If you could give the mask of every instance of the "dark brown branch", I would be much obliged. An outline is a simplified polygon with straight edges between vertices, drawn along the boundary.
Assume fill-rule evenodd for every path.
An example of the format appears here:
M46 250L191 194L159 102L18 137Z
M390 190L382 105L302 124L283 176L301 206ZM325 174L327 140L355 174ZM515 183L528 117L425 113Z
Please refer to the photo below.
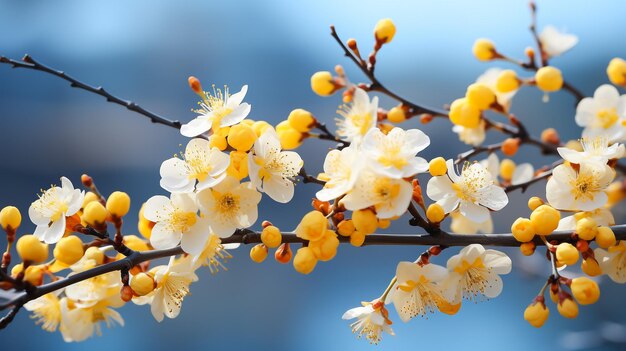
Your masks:
M104 97L107 101L121 105L132 111L136 112L149 118L153 123L162 124L177 129L181 129L181 123L176 120L171 120L147 110L140 106L134 102L120 98L111 94L103 88L89 85L69 76L62 71L57 70L47 66L35 60L30 55L25 55L21 61L8 58L0 55L0 63L10 64L15 68L21 68L34 70L48 73L69 82L71 87L78 88Z

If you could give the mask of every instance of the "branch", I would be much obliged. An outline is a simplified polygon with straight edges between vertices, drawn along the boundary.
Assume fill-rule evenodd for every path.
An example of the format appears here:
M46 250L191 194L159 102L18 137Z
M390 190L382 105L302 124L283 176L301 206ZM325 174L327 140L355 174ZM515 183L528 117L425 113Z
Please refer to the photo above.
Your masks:
M23 68L48 73L69 82L71 87L78 88L104 97L107 101L121 105L132 111L136 112L149 118L153 123L162 124L177 129L181 129L181 123L176 120L171 120L149 111L138 105L134 102L120 98L111 94L103 88L89 85L69 76L62 71L57 70L38 62L28 55L25 55L21 61L12 59L0 55L0 63L10 64L14 68Z

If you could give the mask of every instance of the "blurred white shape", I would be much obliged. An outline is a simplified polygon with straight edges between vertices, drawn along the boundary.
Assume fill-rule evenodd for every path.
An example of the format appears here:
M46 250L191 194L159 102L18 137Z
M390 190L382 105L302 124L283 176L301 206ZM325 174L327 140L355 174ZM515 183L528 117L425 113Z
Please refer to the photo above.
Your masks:
M605 322L601 325L599 333L604 340L614 343L626 343L626 326L622 324L610 322Z
M559 344L563 349L572 350L582 350L600 346L605 342L603 340L596 331L580 331L578 332L569 332L565 333L560 337Z

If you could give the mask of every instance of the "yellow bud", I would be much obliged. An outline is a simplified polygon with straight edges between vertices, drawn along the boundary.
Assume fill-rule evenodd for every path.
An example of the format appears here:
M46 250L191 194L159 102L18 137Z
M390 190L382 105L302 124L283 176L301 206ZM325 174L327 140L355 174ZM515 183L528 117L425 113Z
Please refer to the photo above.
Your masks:
M296 236L306 240L313 241L320 240L325 233L328 227L328 220L321 212L317 211L311 211L304 216L295 230Z
M130 286L134 293L139 296L144 296L148 294L153 291L156 286L155 280L154 279L152 273L146 273L142 272L135 275L133 275L130 281Z
M316 265L318 260L310 247L303 247L298 249L295 256L293 260L293 265L296 271L302 274L307 274L311 273L314 269Z
M225 136L220 136L222 135L214 134L209 137L209 145L211 148L215 147L219 149L220 151L224 151L228 146L228 144Z
M19 238L16 245L16 249L22 261L29 261L33 263L40 263L45 261L48 257L48 245L40 242L38 238L33 235L24 235Z
M118 191L114 191L108 198L106 204L106 208L108 212L117 217L121 218L127 214L130 208L130 204L131 200L128 194L124 192Z
M447 173L447 169L446 160L442 157L436 157L429 162L429 171L432 176L441 176L446 174Z
M282 240L282 235L280 231L277 227L271 225L263 228L261 235L261 239L264 245L265 245L269 248L276 248L281 244Z
M140 251L138 252L150 250L150 248L147 242L143 239L135 235L125 235L123 241L124 244L129 248L135 251Z
M548 205L541 205L534 210L531 214L530 219L537 234L542 235L548 235L552 233L558 226L561 217L559 211Z
M466 98L469 104L472 105L480 110L484 110L488 109L492 104L496 102L496 97L493 91L489 87L484 84L480 83L475 83L468 86L466 93Z
M609 79L613 84L622 86L626 84L626 61L620 58L613 58L610 62L608 66L606 71Z
M314 125L316 124L316 120L310 112L306 110L302 109L294 109L289 115L287 119L291 127L298 131L302 133L309 132Z
M623 185L621 181L617 181L612 183L607 187L605 191L608 197L607 205L606 206L610 208L619 202L623 200L626 196L626 192Z
M586 277L579 277L573 279L570 287L573 295L577 302L582 305L587 305L595 303L599 299L600 295L600 290L598 284L594 281Z
M84 253L83 243L78 237L74 235L70 235L59 240L54 249L53 253L55 260L65 266L69 266L79 261L82 257Z
M598 263L594 258L588 257L587 259L583 260L581 267L582 271L586 274L590 276L598 276L602 274L602 271Z
M43 284L43 277L45 272L45 268L42 266L28 266L25 272L24 279L24 280L32 284L33 285L38 286Z
M593 240L596 236L598 232L598 226L595 220L590 217L585 217L587 218L582 218L576 222L576 233L580 239L586 240L588 241Z
M450 108L449 117L451 122L456 125L462 126L468 128L476 128L480 123L481 117L481 113L479 109L472 105L468 103L466 98L456 99L451 105Z
M327 230L321 239L316 241L311 241L308 246L319 260L324 261L328 261L335 257L338 248L340 243L335 232L331 230Z
M375 37L377 41L383 43L383 44L391 42L396 33L396 29L395 25L391 19L387 18L378 21L375 27L374 32Z
M378 228L383 229L388 229L391 224L391 219L378 219L378 225L377 223Z
M478 60L483 61L488 61L496 58L496 51L494 43L490 40L482 38L475 41L474 45L472 50L474 55Z
M254 262L259 263L263 262L266 259L268 255L268 248L263 244L258 244L253 247L252 248L250 252L250 257Z
M377 228L377 219L375 214L372 210L368 209L358 210L353 212L352 216L352 220L357 231L358 231L366 235L370 234L375 232Z
M426 213L427 219L432 223L440 223L445 217L445 212L442 206L436 203L434 203L428 206Z
M524 312L524 318L528 323L534 327L539 328L545 323L548 318L549 314L549 310L544 303L540 302L534 302L528 306Z
M107 218L108 213L105 207L99 202L90 202L85 208L81 218L89 225L96 226L100 225L105 222L106 216Z
M499 173L503 180L508 181L512 179L516 166L515 162L509 159L505 159L501 161Z
M566 265L574 265L578 260L580 255L577 249L572 244L568 243L562 243L557 246L556 253L556 257L559 262Z
M597 234L595 238L596 242L600 248L608 248L612 246L615 246L616 242L616 238L614 233L610 227L603 227L605 226L597 228Z
M563 317L572 319L577 317L579 311L578 306L571 298L567 298L558 303L557 306L558 311Z
M99 196L94 193L90 191L86 192L84 198L81 208L85 208L88 203L95 201L99 201Z
M315 73L311 77L311 87L313 91L317 94L321 96L329 96L335 92L336 88L332 75L329 71L320 71Z
M341 235L347 237L351 236L354 232L355 231L355 227L353 221L350 219L345 219L338 223L337 228L337 233Z
M532 241L535 235L535 229L530 219L520 217L512 224L511 231L516 240L524 243Z
M497 79L496 84L496 89L498 92L505 93L511 92L519 89L520 84L520 80L519 80L515 71L508 69L510 70L505 70L500 73Z
M21 271L22 273L23 268L23 264L22 263L18 263L20 264L17 264L11 268L11 274L13 277L17 276Z
M552 92L560 90L563 84L563 79L562 74L560 70L554 67L550 66L546 66L541 68L536 72L535 77L536 84L539 89L545 92Z
M406 119L406 115L403 108L399 107L392 107L387 113L387 119L389 122L396 123L400 123L405 121Z
M526 256L530 256L534 254L536 247L537 246L533 243L535 242L525 242L520 245L520 250L522 254Z
M241 180L246 177L247 177L249 172L248 167L248 153L241 151L230 151L230 163L227 169L227 174Z
M288 125L288 127L279 129L277 125L277 134L279 138L282 148L286 150L290 150L294 149L298 147L302 144L303 137L302 133L299 132L295 129ZM283 122L288 123L287 120Z
M536 197L531 197L528 201L528 206L531 211L533 211L540 206L544 204L543 200L541 198L534 196Z
M22 217L20 211L16 207L12 206L6 206L0 210L0 226L6 231L10 229L15 230L20 226Z
M357 231L355 231L350 237L350 244L356 247L358 247L362 246L365 240L365 234L361 232Z
M254 131L252 127L246 124L240 123L230 127L227 140L229 145L235 149L239 151L247 151L251 149L257 139L257 135Z
M268 122L261 120L262 121L257 121L253 123L252 127L254 131L257 135L257 137L259 137L269 128L273 128Z
M86 250L84 255L85 259L93 260L98 265L104 263L105 254L98 248L96 247L90 247Z
M152 228L154 227L155 223L148 220L144 217L143 212L145 207L145 203L142 205L138 215L139 219L138 224L138 230L140 234L144 237L148 239L150 239Z

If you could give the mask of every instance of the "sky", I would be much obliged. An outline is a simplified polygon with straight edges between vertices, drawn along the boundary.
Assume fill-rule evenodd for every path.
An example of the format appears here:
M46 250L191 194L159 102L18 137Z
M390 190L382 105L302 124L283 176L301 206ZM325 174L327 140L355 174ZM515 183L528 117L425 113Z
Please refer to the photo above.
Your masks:
M477 62L470 52L475 38L491 38L502 53L521 58L526 47L533 44L528 28L530 18L527 1L278 1L60 1L0 1L0 55L17 58L26 53L51 66L165 116L185 122L192 119L196 96L187 88L187 76L194 75L206 85L228 85L234 91L248 83L246 101L252 105L251 118L277 124L295 107L310 110L316 117L332 126L340 96L321 98L310 91L310 74L342 64L353 82L366 79L347 60L329 34L329 25L334 24L343 40L354 37L366 53L372 44L372 29L379 18L391 17L399 30L392 43L378 54L377 75L385 85L409 100L440 107L463 95L467 86L489 67L514 68L506 64ZM80 344L64 344L60 335L42 332L23 311L1 335L12 335L3 342L6 348L68 350L79 349L106 350L114 343L119 350L172 348L238 350L253 347L258 350L372 350L365 340L356 340L341 315L348 309L381 294L399 261L415 259L423 248L393 247L342 248L332 262L320 263L311 275L303 276L271 260L256 265L249 260L247 248L235 250L227 272L202 272L177 319L156 323L145 306L125 306L121 311L127 325L103 330L104 335ZM150 123L146 118L85 92L70 88L66 82L42 73L0 66L0 145L4 158L0 165L0 206L17 205L24 213L39 191L67 176L78 184L81 173L91 174L105 195L118 189L131 194L133 212L152 195L161 194L158 170L161 162L182 149L186 140L173 129ZM626 308L618 302L625 288L608 281L602 283L602 302L582 309L578 320L564 320L553 310L545 327L537 331L522 320L522 312L541 286L550 269L541 257L521 258L513 248L514 272L506 277L503 295L493 300L465 304L457 316L435 315L393 325L397 335L385 338L377 349L394 350L428 347L447 349L525 349L589 345L591 350L620 349L624 344L602 341L620 334ZM570 52L552 61L587 96L607 80L605 68L612 57L626 57L626 48L613 38L626 30L621 0L597 2L556 0L539 2L538 28L549 24L577 35L581 42ZM566 93L552 94L546 104L536 89L521 90L511 109L536 136L546 127L556 127L563 139L579 138L580 128L574 124L574 99ZM264 198L259 215L286 229L294 228L318 188L301 183L291 204L281 205ZM422 157L453 157L467 149L451 132L449 122L437 121L423 127L410 121L401 126L422 128L431 138L431 144ZM495 217L496 231L504 232L520 213L527 214L526 199L545 190L539 184L524 194L512 194L511 204ZM328 144L308 140L299 150L310 173L320 171ZM514 158L540 166L552 162L530 147ZM408 234L415 231L402 220L391 230ZM442 264L456 249L451 249L435 262ZM395 103L383 97L380 105L389 109ZM134 230L135 216L126 220L128 230ZM615 216L624 219L626 210L618 206ZM499 135L490 133L488 141L498 141Z

